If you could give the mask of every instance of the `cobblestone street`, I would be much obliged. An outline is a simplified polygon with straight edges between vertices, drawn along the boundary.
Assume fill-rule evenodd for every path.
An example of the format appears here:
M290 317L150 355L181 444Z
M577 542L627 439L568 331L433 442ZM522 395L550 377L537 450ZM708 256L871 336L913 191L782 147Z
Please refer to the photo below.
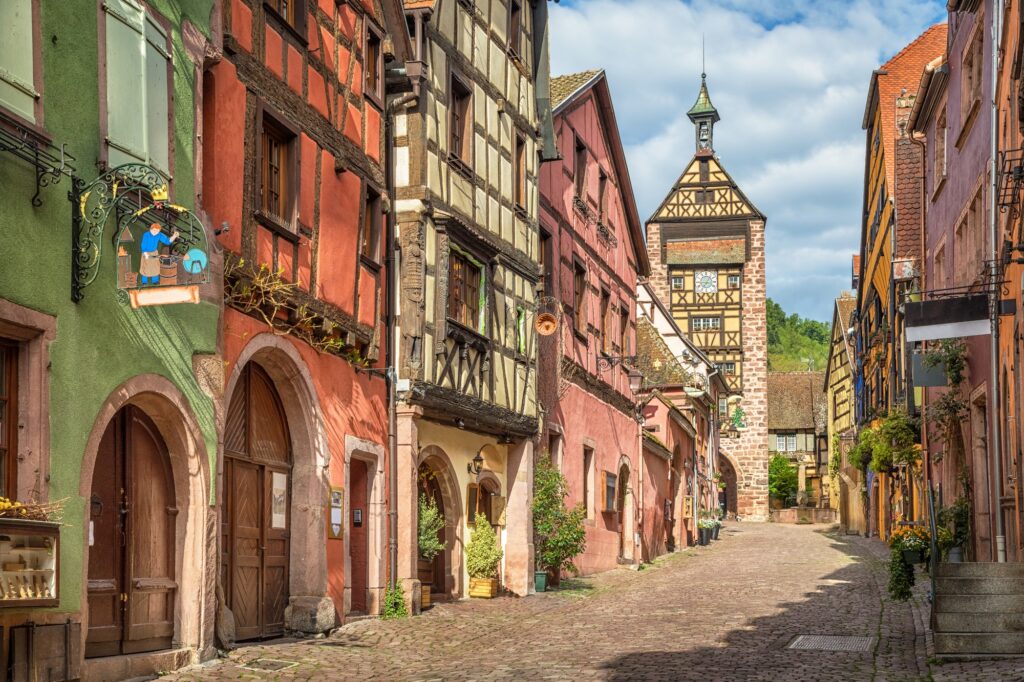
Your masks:
M830 535L828 527L732 523L723 529L723 539L711 546L678 553L640 571L621 570L570 583L560 591L523 599L476 600L438 605L419 618L388 622L370 620L350 624L326 639L277 642L240 648L219 662L181 672L167 680L254 679L317 680L495 679L800 680L1024 680L1024 662L1009 660L942 664L928 657L927 606L921 607L928 578L920 573L914 601L903 605L886 599L886 549L878 540ZM797 635L833 635L877 638L867 652L848 652L787 649Z

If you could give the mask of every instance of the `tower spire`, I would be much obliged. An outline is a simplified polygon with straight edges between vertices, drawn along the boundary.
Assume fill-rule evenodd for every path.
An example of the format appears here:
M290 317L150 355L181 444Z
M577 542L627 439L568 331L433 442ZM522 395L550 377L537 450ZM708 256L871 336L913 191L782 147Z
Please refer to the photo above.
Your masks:
M706 72L701 73L701 87L696 102L687 113L688 116L695 126L697 152L713 152L713 127L720 119L718 112L711 101L706 81Z

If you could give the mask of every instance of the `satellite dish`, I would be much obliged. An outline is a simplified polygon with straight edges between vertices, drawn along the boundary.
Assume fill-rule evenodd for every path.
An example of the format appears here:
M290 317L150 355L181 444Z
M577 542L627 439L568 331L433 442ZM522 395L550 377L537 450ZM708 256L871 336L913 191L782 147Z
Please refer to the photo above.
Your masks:
M558 327L558 320L553 314L545 312L537 315L535 322L535 330L542 336L550 336L556 332Z

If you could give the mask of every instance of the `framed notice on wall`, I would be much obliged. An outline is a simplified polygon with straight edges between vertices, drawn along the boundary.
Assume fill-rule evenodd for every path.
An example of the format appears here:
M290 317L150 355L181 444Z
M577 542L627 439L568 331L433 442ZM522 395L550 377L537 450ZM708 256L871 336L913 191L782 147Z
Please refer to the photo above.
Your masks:
M287 529L287 473L274 471L272 475L271 498L271 527L274 529Z
M343 539L344 533L343 494L343 489L339 487L332 487L329 494L328 535L329 539Z
M692 518L693 500L693 496L684 496L683 500L682 511L682 518Z

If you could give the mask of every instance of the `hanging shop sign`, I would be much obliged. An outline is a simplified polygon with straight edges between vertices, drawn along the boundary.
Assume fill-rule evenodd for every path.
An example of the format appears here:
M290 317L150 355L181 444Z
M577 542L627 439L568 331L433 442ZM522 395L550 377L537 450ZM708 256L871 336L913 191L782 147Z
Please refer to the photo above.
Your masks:
M906 341L913 342L984 335L990 334L989 307L989 298L987 293L969 295L905 303Z
M72 298L77 302L84 297L84 288L96 279L102 256L105 228L108 222L114 222L113 246L116 256L116 288L118 300L135 308L167 304L199 302L199 285L210 281L208 232L201 221L189 209L169 201L166 179L158 171L144 164L127 164L113 169L86 186L77 186L73 192L77 197L77 210L74 231Z

